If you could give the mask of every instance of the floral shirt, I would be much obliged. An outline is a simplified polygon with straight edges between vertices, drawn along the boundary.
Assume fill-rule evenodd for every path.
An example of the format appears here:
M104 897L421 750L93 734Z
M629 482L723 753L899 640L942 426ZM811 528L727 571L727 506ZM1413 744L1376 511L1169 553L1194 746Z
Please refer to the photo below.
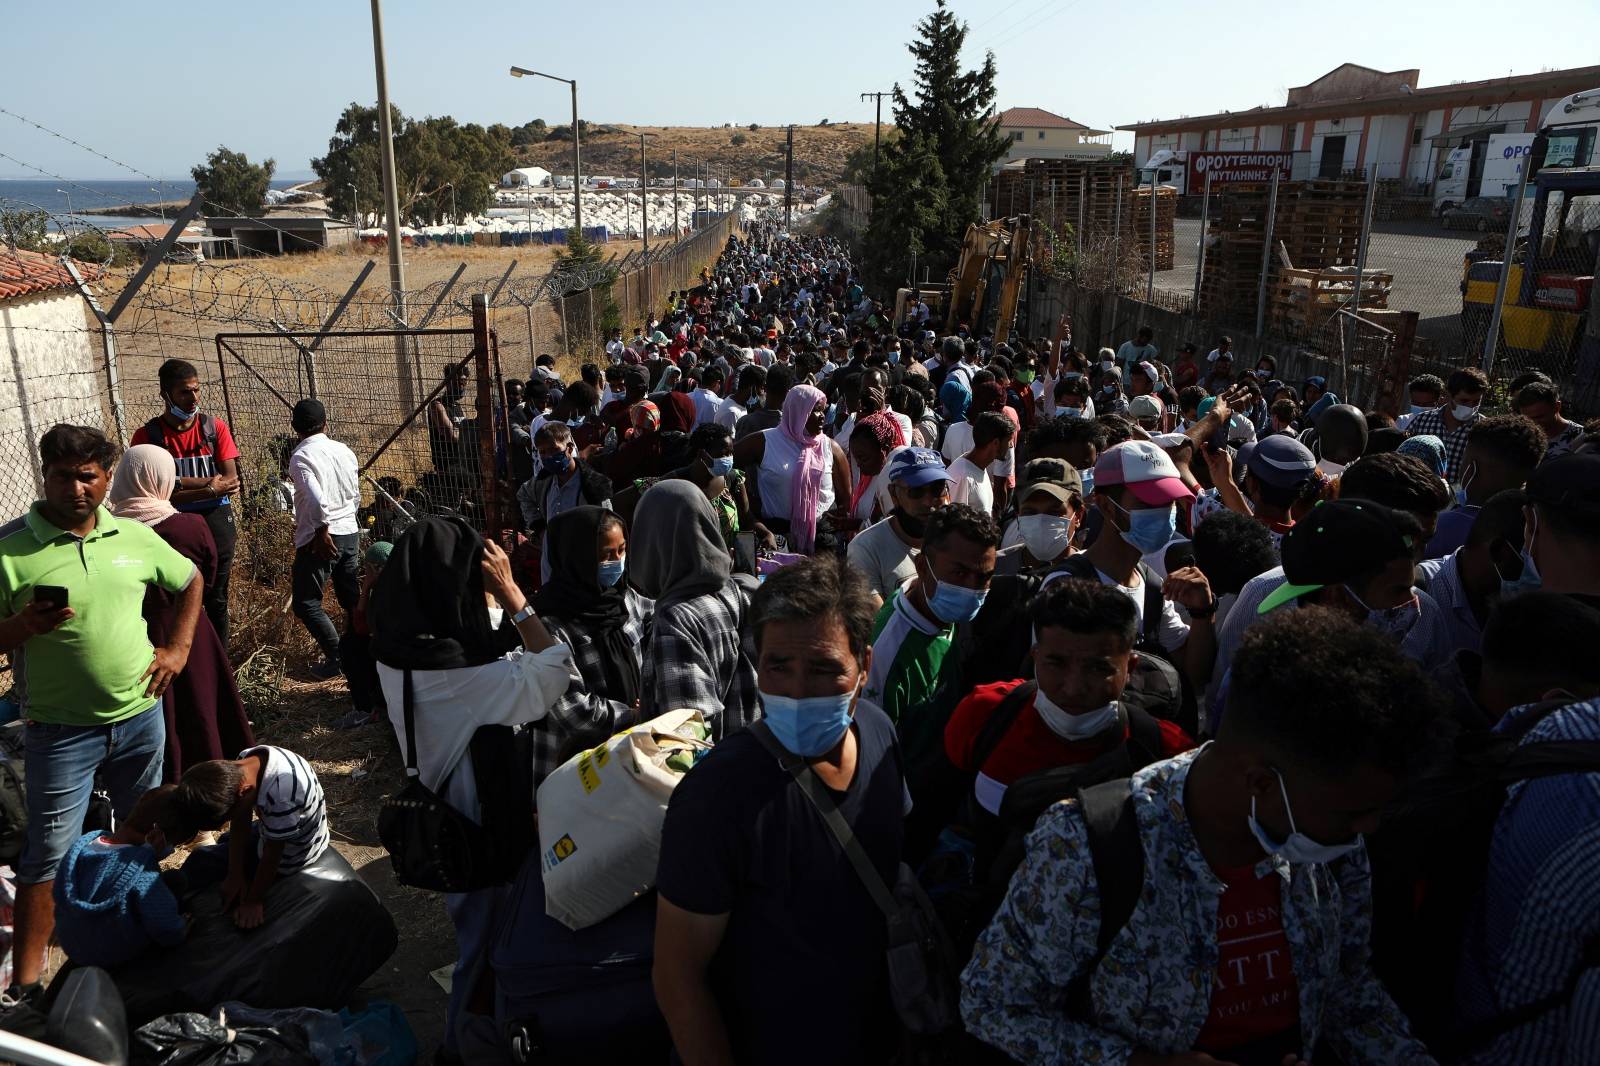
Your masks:
M1132 777L1137 816L1144 842L1147 874L1140 901L1129 922L1116 936L1089 986L1097 1021L1073 1018L1062 1007L1068 986L1096 951L1100 906L1084 824L1073 800L1049 808L1027 838L1027 853L994 920L980 938L962 978L962 1012L970 1032L1020 1061L1035 1064L1122 1064L1137 1050L1169 1055L1191 1051L1207 1019L1218 960L1216 929L1218 902L1226 887L1201 854L1181 802L1188 770L1202 749L1147 766ZM1422 1045L1410 1037L1407 1022L1369 968L1370 872L1365 852L1361 850L1331 864L1290 865L1270 855L1255 868L1258 877L1274 871L1282 880L1282 917L1298 984L1302 1053L1307 1059L1323 1039L1347 1066L1433 1063Z

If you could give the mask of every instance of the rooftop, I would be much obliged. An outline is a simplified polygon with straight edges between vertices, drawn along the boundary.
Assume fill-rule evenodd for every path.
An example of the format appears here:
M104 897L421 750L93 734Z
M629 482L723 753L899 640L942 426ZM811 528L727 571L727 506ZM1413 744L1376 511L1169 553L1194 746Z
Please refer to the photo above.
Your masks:
M1548 99L1600 85L1600 65L1423 87L1417 87L1417 70L1381 72L1354 64L1345 64L1305 86L1290 89L1284 106L1258 106L1243 110L1117 125L1116 130L1138 132L1153 130L1168 131L1209 129L1222 125L1256 125L1349 115L1354 110L1375 114L1424 112L1438 107L1493 106L1506 102L1512 97L1536 93Z
M1026 107L1013 107L1005 110L999 114L999 126L1006 127L1054 128L1067 129L1090 129L1083 124L1040 108Z
M63 289L75 291L76 285L71 275L58 257L0 245L0 299L10 299ZM95 280L102 271L92 265L80 263L79 270L86 280Z

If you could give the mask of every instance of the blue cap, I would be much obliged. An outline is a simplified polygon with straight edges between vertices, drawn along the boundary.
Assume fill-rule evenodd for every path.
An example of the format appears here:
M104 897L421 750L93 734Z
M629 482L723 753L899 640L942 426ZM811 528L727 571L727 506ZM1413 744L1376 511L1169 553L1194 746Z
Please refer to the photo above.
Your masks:
M1242 465L1262 482L1278 488L1289 489L1302 485L1315 474L1317 467L1316 458L1306 446L1288 435L1275 434L1262 439L1251 448L1248 455L1241 448L1240 457Z
M951 480L941 455L932 449L910 447L897 451L890 463L889 474L891 482L913 487L919 487L938 480Z

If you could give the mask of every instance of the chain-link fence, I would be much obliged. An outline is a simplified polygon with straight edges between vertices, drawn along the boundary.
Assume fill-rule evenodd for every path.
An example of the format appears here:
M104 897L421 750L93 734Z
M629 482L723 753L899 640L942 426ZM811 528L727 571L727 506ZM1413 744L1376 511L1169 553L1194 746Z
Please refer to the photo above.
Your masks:
M1397 178L1375 168L1329 178L1210 185L1180 200L1174 213L1157 208L1152 231L1148 188L1102 178L1098 201L1087 176L1079 181L1086 194L1063 206L1059 183L1053 203L1020 176L997 185L993 195L1031 206L1036 217L1055 218L1056 252L1036 285L1029 317L1036 333L1069 302L1059 290L1065 285L1121 298L1131 319L1143 320L1159 310L1188 318L1182 335L1208 351L1222 334L1315 368L1335 382L1352 373L1385 377L1484 365L1502 382L1536 369L1561 385L1570 411L1600 415L1600 384L1581 352L1594 343L1591 287L1600 240L1600 188L1584 174L1545 175L1525 187L1520 205L1515 194L1471 197L1438 210L1427 198L1406 194ZM1504 294L1495 312L1508 232L1514 248ZM1134 333L1131 327L1100 342L1114 347ZM1371 389L1399 399L1401 394L1373 379Z

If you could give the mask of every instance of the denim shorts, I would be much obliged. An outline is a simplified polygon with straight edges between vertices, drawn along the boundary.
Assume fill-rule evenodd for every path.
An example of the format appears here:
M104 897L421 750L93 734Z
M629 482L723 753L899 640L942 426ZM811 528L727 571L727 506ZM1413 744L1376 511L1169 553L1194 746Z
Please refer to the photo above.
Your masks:
M166 728L160 699L149 710L110 725L80 726L28 722L25 727L25 777L28 820L26 841L18 866L16 882L25 885L52 881L61 858L79 836L96 779L109 794L118 821L128 816L139 797L162 782Z

